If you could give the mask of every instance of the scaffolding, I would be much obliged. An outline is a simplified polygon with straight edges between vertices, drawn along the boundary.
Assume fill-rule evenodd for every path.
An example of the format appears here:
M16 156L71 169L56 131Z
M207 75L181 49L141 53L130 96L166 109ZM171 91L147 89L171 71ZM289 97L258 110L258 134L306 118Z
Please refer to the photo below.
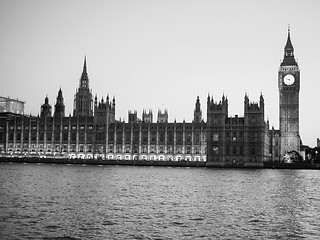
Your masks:
M8 97L4 97L0 96L0 113L7 112L12 113L19 114L23 115L24 113L24 105L26 103L17 99L13 99Z

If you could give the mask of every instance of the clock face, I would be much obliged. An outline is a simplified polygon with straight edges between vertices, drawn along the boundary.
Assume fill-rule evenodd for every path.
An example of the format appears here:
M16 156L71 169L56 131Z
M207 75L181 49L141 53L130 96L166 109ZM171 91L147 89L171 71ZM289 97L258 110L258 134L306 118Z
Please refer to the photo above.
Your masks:
M294 83L295 79L293 75L289 74L285 76L284 79L284 83L287 85L292 85Z

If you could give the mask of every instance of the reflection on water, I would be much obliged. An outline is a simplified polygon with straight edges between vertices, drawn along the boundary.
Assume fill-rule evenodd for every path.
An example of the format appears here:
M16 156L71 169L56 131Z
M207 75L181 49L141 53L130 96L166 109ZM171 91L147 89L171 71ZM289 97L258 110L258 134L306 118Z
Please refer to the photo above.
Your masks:
M44 164L0 164L0 239L198 239L214 239L218 238L231 239L290 239L315 238L320 235L318 224L320 219L320 172L309 170L245 170L189 168L143 167L108 166L51 165Z

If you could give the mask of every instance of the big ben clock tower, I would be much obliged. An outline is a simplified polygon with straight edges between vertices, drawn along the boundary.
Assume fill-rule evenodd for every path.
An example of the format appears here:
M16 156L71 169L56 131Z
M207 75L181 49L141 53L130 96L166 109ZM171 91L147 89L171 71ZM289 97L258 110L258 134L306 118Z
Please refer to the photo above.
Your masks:
M297 63L294 57L294 49L291 42L290 35L290 29L288 29L288 35L287 42L284 49L284 58L280 66L278 73L279 101L280 134L280 138L281 156L284 156L288 152L294 150L298 152L300 151L299 119L299 102L300 80L300 71Z

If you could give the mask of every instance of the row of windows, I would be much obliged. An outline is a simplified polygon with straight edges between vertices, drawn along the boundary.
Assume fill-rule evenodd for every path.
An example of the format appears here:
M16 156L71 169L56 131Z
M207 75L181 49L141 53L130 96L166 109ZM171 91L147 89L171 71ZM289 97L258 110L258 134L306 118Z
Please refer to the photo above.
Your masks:
M196 126L196 127L190 124L182 125L184 124L179 123L174 125L172 124L165 125L163 124L153 124L149 125L145 124L136 124L132 125L125 123L122 124L110 125L110 129L122 130L123 129L128 130L132 129L135 130L139 130L141 125L141 129L144 130L148 130L148 129L156 131L158 130L162 131L169 130L175 131L174 130L178 131L182 131L187 130L192 131L192 129L196 130L204 129L199 126Z
M234 142L239 141L244 141L244 132L228 132L230 133L225 133L226 141L230 141ZM254 132L249 132L248 134L248 138L249 142L254 142L258 141L258 133ZM220 133L218 132L213 132L212 135L212 141L216 142L219 141L220 141Z
M242 146L226 146L225 149L225 154L230 155L243 155L244 153L244 147ZM222 151L221 147L217 146L215 146L212 149L213 156L214 155L224 154L220 151ZM257 149L254 147L250 147L249 149L249 153L250 155L254 155L258 153Z
M8 144L9 151L24 152L28 152L30 147L31 151L49 152L53 151L58 152L66 152L70 151L73 152L77 151L84 152L93 152L94 150L92 145L84 145L82 144L78 145L78 150L75 144L71 145L45 144L47 145L41 144L38 145L34 144L29 145L27 144L16 144L16 147L12 144ZM187 146L184 148L181 146L174 148L171 146L167 147L163 146L158 146L158 149L155 145L151 145L148 150L148 146L142 144L140 153L151 153L184 154L201 154L201 147L197 146L193 148L191 146ZM108 145L108 153L139 153L139 146L135 145L131 147L131 145ZM105 149L104 146L96 146L95 151L99 153L103 153Z
M50 125L45 128L44 124L39 126L40 131L45 131L46 128L48 132L49 131L52 131L53 127L56 129L60 130L61 129L61 125ZM18 127L17 125L16 130L37 130L37 126L31 126L31 128L28 126L23 126L25 127L19 126ZM78 129L83 130L85 130L85 125L80 125ZM70 129L75 130L77 130L77 126L76 125L72 125ZM65 130L69 130L69 126L62 126L62 129ZM93 126L91 125L90 125L86 127L89 130L93 130ZM14 130L14 126L10 126L9 128L10 130ZM2 126L0 130L2 130L3 127Z

